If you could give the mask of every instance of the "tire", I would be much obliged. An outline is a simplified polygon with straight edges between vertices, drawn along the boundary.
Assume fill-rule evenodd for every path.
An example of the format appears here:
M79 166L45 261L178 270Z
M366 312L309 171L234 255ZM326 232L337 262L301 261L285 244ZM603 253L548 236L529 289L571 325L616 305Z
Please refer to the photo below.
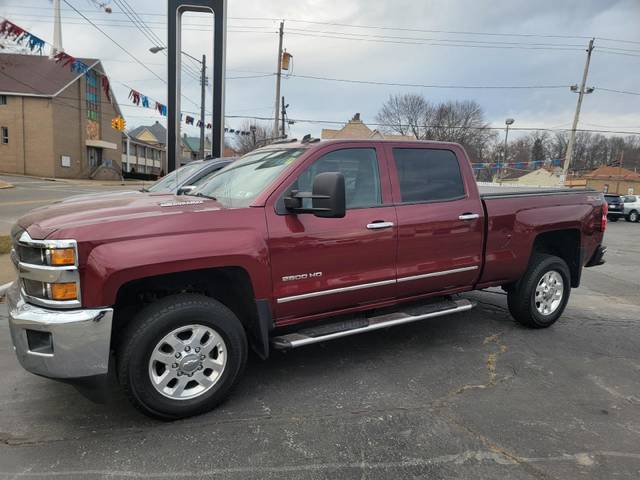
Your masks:
M636 212L635 210L630 212L626 219L629 222L635 223L639 221L640 217L637 211Z
M546 254L535 253L532 258L527 271L513 290L508 293L508 307L513 318L522 325L535 329L547 328L554 324L564 312L570 295L571 285L570 271L565 261L558 257ZM554 293L558 288L558 284L553 281L562 281L561 292L557 298Z
M116 353L119 382L132 404L147 415L164 420L173 420L201 414L213 409L226 398L240 377L247 360L247 340L243 326L233 312L216 300L197 294L181 294L163 298L140 311L126 329Z
M609 218L608 216L608 221L615 223L616 222L619 220L617 216L613 217L615 216L610 216Z

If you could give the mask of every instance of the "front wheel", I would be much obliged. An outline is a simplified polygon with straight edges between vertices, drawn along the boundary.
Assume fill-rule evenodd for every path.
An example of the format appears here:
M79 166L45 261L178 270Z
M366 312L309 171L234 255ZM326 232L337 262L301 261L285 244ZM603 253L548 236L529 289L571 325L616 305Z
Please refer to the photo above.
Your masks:
M569 298L571 287L571 282L569 268L564 260L555 256L544 254L535 254L531 260L528 270L516 286L508 295L508 307L513 318L521 324L531 328L546 328L554 324L563 313Z
M217 301L201 295L183 294L164 298L142 310L130 324L117 351L119 380L130 401L145 414L167 420L183 418L203 413L210 410L223 401L239 378L247 359L247 342L244 330L238 318L226 307Z
M637 211L631 211L627 217L627 221L630 222L634 223L638 222L638 221L640 217Z

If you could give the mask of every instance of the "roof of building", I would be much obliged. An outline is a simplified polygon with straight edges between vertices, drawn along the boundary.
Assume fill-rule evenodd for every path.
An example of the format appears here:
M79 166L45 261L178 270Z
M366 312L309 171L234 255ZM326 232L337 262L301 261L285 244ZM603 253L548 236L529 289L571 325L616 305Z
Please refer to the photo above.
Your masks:
M622 168L613 166L603 166L584 176L585 178L590 179L618 179L636 181L640 181L640 174L627 169Z
M45 56L7 53L0 53L0 93L9 95L26 96L55 97L85 74L77 72L72 72L68 66L63 66ZM96 59L77 58L90 67L98 66L101 71L100 61Z
M381 139L407 141L414 141L417 139L413 136L399 135L382 133L378 130L371 130L361 119L359 113L356 113L352 119L341 129L323 129L321 133L321 139Z
M198 137L183 137L183 144L193 152L197 154L200 150L200 138Z
M143 125L135 128L130 131L129 134L132 137L138 138L146 130L154 137L156 138L156 143L166 144L167 130L163 125L157 121L152 125L147 126Z

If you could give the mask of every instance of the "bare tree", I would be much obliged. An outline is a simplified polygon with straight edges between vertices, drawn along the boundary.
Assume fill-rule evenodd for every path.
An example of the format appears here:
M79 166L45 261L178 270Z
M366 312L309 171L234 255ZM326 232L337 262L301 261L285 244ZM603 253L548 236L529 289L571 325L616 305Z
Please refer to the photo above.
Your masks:
M242 155L268 144L271 137L272 127L271 125L254 121L246 121L241 124L239 131L242 132L249 132L249 134L237 134L235 140L235 150Z
M474 101L451 101L438 104L433 104L427 101L423 96L415 94L403 94L399 95L391 95L381 108L376 117L381 129L386 132L405 135L412 134L418 139L423 140L450 141L462 144L474 161L482 161L486 154L490 143L497 135L489 129L484 117L484 113L480 105Z

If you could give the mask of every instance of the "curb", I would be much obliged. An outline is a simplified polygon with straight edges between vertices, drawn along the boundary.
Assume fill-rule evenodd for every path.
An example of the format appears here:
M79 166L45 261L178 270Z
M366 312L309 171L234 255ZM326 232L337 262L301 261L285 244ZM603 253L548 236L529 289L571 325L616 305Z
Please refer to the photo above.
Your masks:
M0 190L3 189L7 189L14 188L14 185L10 184L11 183L0 182Z

